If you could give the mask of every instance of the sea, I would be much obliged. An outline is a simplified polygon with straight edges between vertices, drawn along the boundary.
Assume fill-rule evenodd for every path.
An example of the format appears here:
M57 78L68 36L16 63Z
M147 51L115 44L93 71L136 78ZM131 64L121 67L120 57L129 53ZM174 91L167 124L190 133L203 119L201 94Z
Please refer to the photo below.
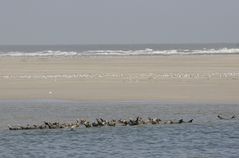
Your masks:
M153 158L157 157L164 158L239 158L239 104L234 104L230 103L226 104L188 103L177 103L141 101L128 101L90 102L55 100L0 100L0 157L6 158L25 157L29 158L36 157L46 157L53 158L57 157L96 158ZM0 45L0 57L10 56L14 57L35 56L95 56L126 56L149 55L155 56L182 55L218 55L222 54L226 55L239 54L239 44L225 43L215 44L163 44L111 45ZM73 130L67 129L12 131L8 130L8 125L14 125L41 124L45 121L69 122L73 122L77 119L86 119L94 122L96 118L113 119L126 119L135 118L139 116L145 119L149 117L164 120L175 120L184 119L185 121L193 119L193 123L187 124L174 124L127 126L92 128L78 128ZM224 116L225 120L218 119L218 115ZM234 115L235 119L229 119Z
M0 118L1 122L0 135L0 157L7 157L12 158L19 157L77 157L84 157L89 158L94 157L103 158L107 157L138 158L156 158L154 157L176 158L237 158L239 151L239 104L193 104L153 102L134 101L116 102L78 102L55 100L20 100L13 101L6 100L0 102ZM86 119L92 121L96 118L113 119L126 119L135 118L139 116L145 119L149 117L154 118L159 118L162 120L176 120L183 119L186 121L194 119L193 123L152 125L128 126L84 128L84 127L73 130L65 129L25 130L26 131L11 131L6 128L8 124L15 125L40 124L44 121L73 122L77 119ZM229 120L221 120L216 117L220 115ZM235 119L229 119L234 115Z
M239 54L239 43L210 43L206 44L130 44L120 44L116 45L112 44L92 45L0 45L0 57L3 56L93 56L122 56L145 55L207 55L230 54Z

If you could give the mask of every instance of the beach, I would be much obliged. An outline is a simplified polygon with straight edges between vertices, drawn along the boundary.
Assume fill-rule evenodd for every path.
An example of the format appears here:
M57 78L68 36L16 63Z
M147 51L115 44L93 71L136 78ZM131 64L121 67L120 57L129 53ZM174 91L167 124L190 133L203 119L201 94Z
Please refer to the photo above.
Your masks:
M151 56L143 55L141 56L62 56L30 57L29 56L13 57L6 56L0 58L0 100L15 100L50 99L80 101L151 101L174 102L203 103L239 103L239 55L183 55L161 56Z

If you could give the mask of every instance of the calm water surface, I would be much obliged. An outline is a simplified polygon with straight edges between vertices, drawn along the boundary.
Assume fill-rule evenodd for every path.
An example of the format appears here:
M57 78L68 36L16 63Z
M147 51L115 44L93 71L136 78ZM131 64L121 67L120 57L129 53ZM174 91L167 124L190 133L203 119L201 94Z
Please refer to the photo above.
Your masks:
M239 111L239 105L233 104L228 105L186 104L168 104L156 102L128 102L94 103L86 103L58 101L54 100L50 101L45 101L39 100L37 101L0 101L0 116L1 122L0 127L0 157L130 157L194 157L238 157L239 153L239 118L232 120L218 120L216 116L220 113L224 116L228 117L234 114L238 117ZM195 122L191 124L171 125L162 125L152 126L152 125L133 127L118 127L92 128L88 129L82 128L71 131L67 129L55 130L10 131L6 130L7 124L14 124L41 123L46 120L53 121L73 121L78 118L84 118L94 120L94 118L101 117L108 119L114 119L135 117L139 115L143 117L158 117L162 119L178 119L182 118L186 120L193 118Z

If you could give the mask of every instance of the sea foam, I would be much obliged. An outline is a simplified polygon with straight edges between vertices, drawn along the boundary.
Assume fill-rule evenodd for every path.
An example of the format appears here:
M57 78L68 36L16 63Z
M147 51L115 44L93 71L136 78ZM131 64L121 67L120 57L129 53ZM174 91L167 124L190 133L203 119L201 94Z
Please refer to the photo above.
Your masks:
M11 56L15 57L26 56L124 56L145 55L205 55L230 54L239 54L239 48L231 48L211 49L205 49L207 48L194 50L185 49L181 49L161 50L156 50L148 48L140 50L98 50L78 51L64 51L56 50L58 51L48 50L44 51L28 52L17 52L19 51L13 52L1 52L0 50L0 56Z

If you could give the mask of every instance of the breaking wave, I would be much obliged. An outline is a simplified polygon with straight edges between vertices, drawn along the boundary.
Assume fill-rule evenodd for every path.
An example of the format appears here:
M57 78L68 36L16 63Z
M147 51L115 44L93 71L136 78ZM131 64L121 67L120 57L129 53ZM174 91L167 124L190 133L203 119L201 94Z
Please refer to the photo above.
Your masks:
M144 55L208 55L227 54L239 54L239 48L232 48L212 49L190 50L188 49L179 50L175 49L169 50L156 50L148 48L147 49L139 50L99 50L79 51L80 52L74 51L59 51L61 50L56 51L50 50L45 51L29 52L0 52L0 56L14 56L18 57L23 56L125 56Z

